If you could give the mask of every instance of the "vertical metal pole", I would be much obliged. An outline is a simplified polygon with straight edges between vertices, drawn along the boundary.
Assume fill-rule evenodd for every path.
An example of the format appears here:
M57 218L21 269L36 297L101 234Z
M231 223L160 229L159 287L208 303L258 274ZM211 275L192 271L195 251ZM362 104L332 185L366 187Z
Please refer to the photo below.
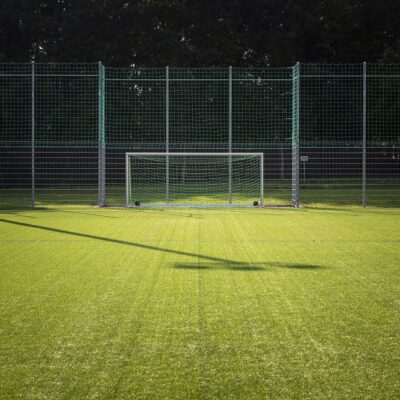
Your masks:
M101 207L105 206L106 201L105 196L105 162L106 164L105 155L105 68L100 61L98 64L98 131L98 198L98 205Z
M103 204L106 205L106 200L107 202L106 195L106 69L104 65L102 65L103 75L102 73L103 85L103 139L103 159L102 163L103 187Z
M292 86L292 205L295 207L299 207L300 199L300 186L299 182L300 178L300 107L300 64L299 62L293 67Z
M169 141L169 127L170 123L169 118L169 68L170 67L166 66L166 119L166 154L167 152L166 159L166 203L169 204L170 198L170 178L169 173L170 175L169 160L169 146L170 148Z
M229 95L228 116L229 120L228 129L228 146L229 150L228 150L231 155L232 151L232 66L230 66L229 69ZM228 165L229 171L229 202L230 206L232 203L232 157L230 154L229 159L229 167Z
M35 193L35 64L33 60L31 63L31 192L32 196L31 203L33 209L35 206L35 202L36 198Z
M264 207L264 156L265 155L261 154L260 167L260 203L261 207Z
M129 207L130 205L130 201L131 183L130 166L130 162L128 154L126 152L125 159L125 177L126 183L125 181L126 195L126 207Z
M366 193L367 175L366 171L367 167L367 64L365 61L363 64L363 129L362 152L362 201L363 207L366 207Z

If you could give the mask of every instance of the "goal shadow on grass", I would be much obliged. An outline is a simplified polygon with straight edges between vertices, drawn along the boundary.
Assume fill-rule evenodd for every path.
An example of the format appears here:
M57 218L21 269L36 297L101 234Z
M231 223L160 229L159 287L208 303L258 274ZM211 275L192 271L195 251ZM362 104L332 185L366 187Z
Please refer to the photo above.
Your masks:
M202 262L198 263L175 263L173 268L177 269L188 270L214 270L245 271L266 271L271 270L276 268L280 268L296 270L316 270L325 268L324 266L309 264L295 263L273 262L263 262L253 263L239 262L227 260L223 262L206 263Z
M134 209L134 212L138 213L149 214L156 214L166 216L181 217L199 219L203 218L195 212L180 211L171 211L170 209L160 208L137 208L139 209Z

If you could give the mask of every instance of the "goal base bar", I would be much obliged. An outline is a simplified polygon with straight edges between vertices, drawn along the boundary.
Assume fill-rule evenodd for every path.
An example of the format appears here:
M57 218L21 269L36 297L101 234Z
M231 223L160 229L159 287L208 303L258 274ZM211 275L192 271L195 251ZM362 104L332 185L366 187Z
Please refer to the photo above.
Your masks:
M157 204L153 203L144 203L139 206L129 205L128 208L175 208L173 207L180 208L257 208L262 206L254 206L251 204L221 204L215 203L217 204L207 203L208 204L200 203L161 203Z

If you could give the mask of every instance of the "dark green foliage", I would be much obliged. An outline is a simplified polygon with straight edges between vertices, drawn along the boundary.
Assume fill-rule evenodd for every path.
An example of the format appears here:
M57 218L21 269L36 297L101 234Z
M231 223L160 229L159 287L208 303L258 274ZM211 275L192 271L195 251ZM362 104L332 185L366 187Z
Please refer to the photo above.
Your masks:
M181 0L162 1L158 0L141 1L135 0L85 0L77 1L55 0L3 0L0 5L0 61L26 61L30 60L60 62L93 62L101 60L108 65L117 66L137 65L154 66L222 66L231 65L247 67L268 66L289 66L297 61L308 62L398 62L400 58L400 39L399 34L400 2L379 2L367 0L340 0L336 2L303 0L235 0L231 1Z

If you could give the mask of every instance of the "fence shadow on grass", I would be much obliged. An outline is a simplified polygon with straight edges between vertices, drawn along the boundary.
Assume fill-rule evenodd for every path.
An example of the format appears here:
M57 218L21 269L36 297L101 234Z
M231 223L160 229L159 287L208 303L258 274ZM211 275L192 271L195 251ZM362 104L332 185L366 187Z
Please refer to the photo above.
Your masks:
M353 216L374 214L375 215L385 215L400 216L400 210L393 210L393 207L375 207L379 209L372 209L367 207L365 208L353 208L327 207L311 206L307 206L303 210L313 211L313 213L321 212L322 213L331 212L332 214L353 215Z
M250 263L226 260L226 262L202 263L204 262L194 263L175 263L172 267L176 269L189 270L219 270L242 271L246 272L257 271L266 271L271 270L275 268L282 268L296 270L316 270L326 268L323 266L310 264L294 263L272 262L268 262Z
M262 271L273 267L308 270L314 270L324 267L313 265L275 262L253 263L240 262L223 258L205 255L199 253L189 252L140 243L129 241L116 239L84 233L56 228L49 227L26 222L14 221L6 219L0 218L0 223L4 223L21 227L35 229L53 233L73 236L121 245L127 246L131 246L135 248L161 252L184 256L195 257L202 261L198 263L176 263L173 268L182 269L226 269L234 271Z
M76 209L66 210L68 209L56 208L37 207L35 208L30 208L14 210L0 210L0 215L12 215L29 218L34 219L38 217L24 214L26 212L34 213L38 211L54 212L63 213L69 213L77 215L93 216L97 217L106 218L118 218L120 217L102 214L97 212L87 211L87 212Z
M6 216L9 215L23 217L23 218L36 219L37 217L24 214L23 213L22 211L16 211L2 210L1 212L0 210L0 215Z

